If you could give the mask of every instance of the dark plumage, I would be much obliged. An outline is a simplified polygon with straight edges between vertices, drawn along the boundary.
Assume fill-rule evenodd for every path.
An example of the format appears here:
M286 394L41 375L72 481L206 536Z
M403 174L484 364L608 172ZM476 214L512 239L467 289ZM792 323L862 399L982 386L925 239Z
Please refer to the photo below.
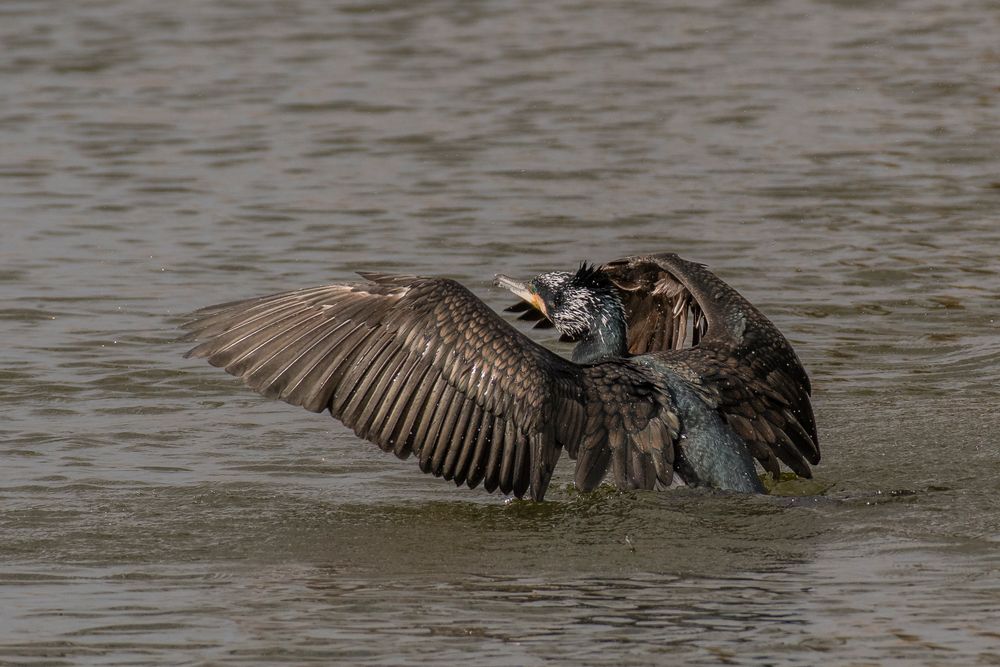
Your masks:
M255 391L316 412L328 410L360 436L403 458L415 455L421 470L461 484L542 500L562 448L577 460L575 482L581 490L591 490L607 476L620 488L652 488L684 483L748 492L763 491L752 459L777 476L779 459L803 477L819 459L808 377L788 342L762 314L706 268L669 254L630 257L571 273L544 273L526 285L502 276L496 278L577 344L570 362L518 332L460 284L446 279L361 273L368 283L317 287L210 307L184 326L202 343L188 352L243 379Z

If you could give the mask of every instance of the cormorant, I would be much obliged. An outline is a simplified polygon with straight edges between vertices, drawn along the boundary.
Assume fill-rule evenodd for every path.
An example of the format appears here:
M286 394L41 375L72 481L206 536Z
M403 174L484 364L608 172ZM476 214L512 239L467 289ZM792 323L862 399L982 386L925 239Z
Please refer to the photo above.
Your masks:
M788 341L763 314L705 267L667 253L628 257L597 266L582 265L578 271L543 273L525 284L499 274L494 281L524 299L524 318L543 318L576 344L572 360L561 357L518 331L457 282L447 279L360 272L366 283L326 285L208 307L186 324L190 340L203 340L185 356L205 357L260 393L317 412L328 410L359 436L404 459L414 454L422 471L469 486L542 500L562 449L576 460L575 483L583 491L593 490L606 476L620 489L698 485L739 492L765 492L753 460L777 478L780 461L805 478L820 458L807 375Z

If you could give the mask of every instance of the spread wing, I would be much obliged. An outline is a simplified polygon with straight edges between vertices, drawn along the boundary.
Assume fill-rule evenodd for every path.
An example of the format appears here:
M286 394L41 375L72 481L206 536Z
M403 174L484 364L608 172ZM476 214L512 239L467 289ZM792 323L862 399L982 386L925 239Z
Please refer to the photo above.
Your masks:
M202 357L240 378L259 393L317 412L327 409L358 435L403 458L415 455L422 471L474 488L481 482L486 489L542 500L562 448L579 457L577 475L581 488L593 488L610 469L619 488L651 488L655 483L670 484L678 420L669 399L638 369L615 363L581 367L551 352L514 329L465 288L451 280L362 273L371 282L360 285L328 285L210 307L184 326L199 343L187 356Z
M777 478L780 460L801 476L811 477L810 465L820 462L817 431L810 400L811 388L809 378L790 344L772 323L745 298L702 265L687 261L672 254L626 257L601 266L621 291L629 319L629 344L632 354L666 351L671 363L720 411L734 431L748 443L756 459Z

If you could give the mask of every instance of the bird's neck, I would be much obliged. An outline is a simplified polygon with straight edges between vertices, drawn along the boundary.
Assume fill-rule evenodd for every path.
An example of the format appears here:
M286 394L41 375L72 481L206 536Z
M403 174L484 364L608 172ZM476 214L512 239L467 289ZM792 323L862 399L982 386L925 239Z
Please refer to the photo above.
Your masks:
M597 319L594 326L579 340L573 352L572 358L575 363L595 363L610 359L628 357L627 334L624 313L615 312L605 314Z

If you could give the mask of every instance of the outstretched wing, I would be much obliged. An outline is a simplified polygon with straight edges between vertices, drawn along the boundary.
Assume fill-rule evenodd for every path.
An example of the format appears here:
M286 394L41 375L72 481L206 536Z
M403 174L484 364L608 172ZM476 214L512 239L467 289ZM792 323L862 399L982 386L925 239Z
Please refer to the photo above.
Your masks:
M618 387L618 408L603 405L597 398L606 388L592 367L580 367L547 350L514 329L465 288L451 280L362 273L371 282L363 285L332 285L290 292L208 308L184 326L202 343L188 352L243 379L255 391L316 412L327 409L358 434L402 458L417 456L421 470L475 488L481 481L486 488L542 500L563 444L575 455L579 443L593 443L597 433L607 433L613 450L635 458L642 469L611 463L620 487L649 487L657 479L668 485L676 431L649 424L677 420L664 400L656 397L640 374ZM587 483L604 476L609 460L588 460Z
M810 379L790 344L772 323L744 297L702 265L666 254L628 257L610 262L600 267L621 290L629 319L629 344L632 354L671 351L668 356L719 410L730 425L749 445L754 455L773 476L779 475L778 459L802 476L812 476L808 464L820 462L817 432L810 400Z

